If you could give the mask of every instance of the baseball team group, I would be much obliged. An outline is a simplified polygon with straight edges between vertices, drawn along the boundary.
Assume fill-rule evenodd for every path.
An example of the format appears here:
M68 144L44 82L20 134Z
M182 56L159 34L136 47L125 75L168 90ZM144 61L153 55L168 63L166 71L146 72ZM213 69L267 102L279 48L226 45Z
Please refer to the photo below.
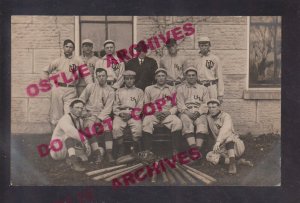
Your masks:
M198 42L199 53L192 62L179 52L177 41L173 38L169 38L165 44L168 52L157 62L154 58L147 56L148 48L144 40L140 41L135 48L138 56L125 62L119 59L115 52L116 43L112 40L106 40L103 44L104 53L99 57L95 56L93 48L94 42L89 39L83 40L81 44L82 56L74 56L75 45L73 41L68 39L63 42L63 55L52 62L43 71L44 79L49 79L54 74L64 71L66 78L72 78L80 66L84 65L89 68L90 74L77 80L66 83L66 80L59 79L56 84L57 88L52 88L51 93L50 121L53 133L51 140L60 139L64 145L60 151L50 151L51 157L56 160L66 159L71 168L76 171L82 171L86 170L84 163L79 157L76 149L81 145L88 158L97 165L106 162L113 165L116 158L125 155L124 131L129 127L132 135L132 152L154 153L153 146L156 126L164 126L169 129L173 153L178 153L183 137L190 148L202 149L207 138L211 138L215 141L208 154L203 154L209 162L216 164L221 163L228 164L228 174L237 174L237 163L245 149L244 143L234 130L233 123L230 115L222 110L224 91L224 85L221 62L218 57L210 52L211 42L208 37L200 37ZM112 118L112 129L105 128L103 133L99 136L96 132L100 130L93 124L101 122L108 118ZM78 129L91 128L94 136L83 141L80 137ZM113 57L117 62L107 63ZM144 113L150 110L154 113ZM131 113L135 108L134 115Z

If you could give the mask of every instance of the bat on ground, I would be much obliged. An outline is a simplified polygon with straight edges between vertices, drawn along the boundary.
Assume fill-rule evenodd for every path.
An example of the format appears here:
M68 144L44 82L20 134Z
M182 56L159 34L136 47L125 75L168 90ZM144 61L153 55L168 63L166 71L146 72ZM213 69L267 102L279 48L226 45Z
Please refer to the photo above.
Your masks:
M174 169L170 170L171 172L175 177L175 180L176 178L181 185L186 185L187 183L180 175L175 167Z
M187 168L187 172L191 174L192 176L208 185L212 183L213 182L209 180L202 176L201 176L198 174L188 169Z
M198 170L186 165L182 165L183 167L192 171L200 175L213 182L214 182L218 181L214 178Z
M165 173L167 177L170 184L175 184L176 182L176 181L172 174L171 174L167 169Z
M112 179L118 178L125 174L134 170L139 169L137 168L132 168L130 169L129 169L120 173L116 174L105 179L105 181L109 181L107 182L114 180ZM145 173L143 173L139 176L141 176Z
M92 171L85 173L89 176L90 176L104 172L107 172L117 169L119 169L127 166L124 164L122 165L121 165L110 167L97 170Z
M165 172L162 172L163 183L167 184L169 181L167 176Z
M118 174L122 172L127 171L131 169L134 169L142 166L144 164L139 163L139 164L129 167L121 169L107 173L94 177L93 180L95 180L104 179L114 175Z
M197 183L195 179L188 173L178 164L177 163L177 168L180 174L185 177L188 181L194 184L196 184Z

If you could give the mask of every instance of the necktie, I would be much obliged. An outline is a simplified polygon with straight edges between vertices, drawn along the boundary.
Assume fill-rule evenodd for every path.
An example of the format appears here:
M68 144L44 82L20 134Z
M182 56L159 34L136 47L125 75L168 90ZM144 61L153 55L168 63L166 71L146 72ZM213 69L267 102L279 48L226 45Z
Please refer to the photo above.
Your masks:
M140 66L143 62L143 59L140 59Z

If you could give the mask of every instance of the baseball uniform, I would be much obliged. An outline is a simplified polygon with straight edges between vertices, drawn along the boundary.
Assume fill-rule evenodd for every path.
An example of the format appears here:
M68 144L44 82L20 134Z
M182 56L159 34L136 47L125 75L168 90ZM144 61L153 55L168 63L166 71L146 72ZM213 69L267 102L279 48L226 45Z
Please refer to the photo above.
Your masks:
M123 75L124 70L125 72L125 66L124 62L121 62L117 56L118 55L112 55L110 59L109 56L105 55L103 58L99 59L96 63L96 69L98 68L102 68L106 70L107 72L108 77L107 80L107 84L111 85L114 89L119 89L123 84L124 80ZM114 60L115 58L116 62L114 64Z
M57 88L52 88L51 96L50 117L50 123L55 126L58 122L58 121L64 114L69 112L69 105L71 100L77 97L76 88L77 83L78 85L78 76L80 77L79 69L86 66L80 57L74 56L68 57L63 56L53 61L50 65L45 68L44 72L46 77L48 78L55 75L59 75L58 79ZM83 77L86 83L89 84L93 82L92 79L91 74ZM62 77L62 74L65 75L65 78Z
M202 84L208 88L209 96L211 98L215 98L216 100L218 96L224 96L224 84L222 70L222 66L218 57L215 55L209 52L207 53L209 54L205 55L200 54L200 56L196 59L195 64L198 74L198 80L200 84Z

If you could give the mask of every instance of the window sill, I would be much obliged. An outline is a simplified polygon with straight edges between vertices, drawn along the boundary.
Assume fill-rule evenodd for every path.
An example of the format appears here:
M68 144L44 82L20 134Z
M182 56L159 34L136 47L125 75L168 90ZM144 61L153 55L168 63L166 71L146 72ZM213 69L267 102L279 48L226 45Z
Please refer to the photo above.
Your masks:
M256 90L258 89L253 90L249 89L250 90L244 90L243 97L244 99L249 100L258 100L256 99L263 100L280 100L281 98L281 89L275 90L265 90L267 89L260 90Z

